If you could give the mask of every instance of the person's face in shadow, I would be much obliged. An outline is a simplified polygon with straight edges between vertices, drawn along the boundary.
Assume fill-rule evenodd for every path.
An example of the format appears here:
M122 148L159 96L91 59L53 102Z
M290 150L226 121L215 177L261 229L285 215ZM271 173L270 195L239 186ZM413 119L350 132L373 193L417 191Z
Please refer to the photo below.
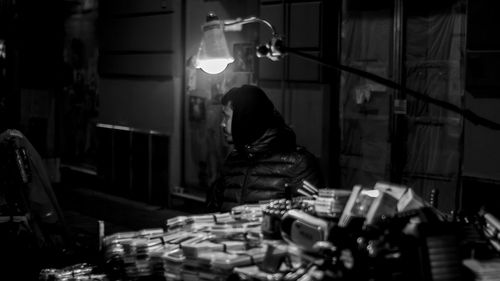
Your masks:
M222 113L223 117L220 125L222 129L225 138L227 142L227 143L231 144L233 143L232 130L232 125L233 111L231 103L231 101L230 100L227 104L222 106Z

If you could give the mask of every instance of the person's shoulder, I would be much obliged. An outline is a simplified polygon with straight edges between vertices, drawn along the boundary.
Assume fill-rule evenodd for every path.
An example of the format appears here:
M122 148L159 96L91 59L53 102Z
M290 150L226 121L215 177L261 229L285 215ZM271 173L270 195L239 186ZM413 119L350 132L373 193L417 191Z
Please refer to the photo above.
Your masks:
M315 161L315 156L308 150L305 147L301 146L296 146L295 148L291 150L286 152L282 152L282 157L284 157L291 161L296 163L303 162L308 162Z
M296 153L302 157L315 158L314 154L308 150L303 146L298 146L300 145L296 146L295 153Z

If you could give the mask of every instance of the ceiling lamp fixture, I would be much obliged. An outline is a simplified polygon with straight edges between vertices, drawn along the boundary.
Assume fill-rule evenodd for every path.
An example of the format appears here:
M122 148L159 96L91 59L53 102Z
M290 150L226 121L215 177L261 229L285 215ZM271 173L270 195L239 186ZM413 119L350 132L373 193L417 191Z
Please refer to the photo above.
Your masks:
M272 40L267 44L258 46L256 51L258 57L267 57L272 60L277 61L284 53L278 48L283 45L281 43L281 38L275 31L274 27L267 21L255 17L251 17L243 19L240 18L232 20L221 20L213 13L209 13L206 19L206 23L202 25L203 37L198 50L196 61L196 67L201 69L207 73L212 74L217 74L225 70L228 64L232 63L234 60L229 51L224 33L224 30L228 29L232 26L240 25L256 22L264 23L272 30ZM234 30L238 30L238 28L234 28Z
M224 33L224 22L219 20L219 19L215 14L211 13L207 17L207 22L202 26L203 36L197 55L196 67L201 69L209 74L217 74L225 70L228 64L233 62L234 60L229 51Z

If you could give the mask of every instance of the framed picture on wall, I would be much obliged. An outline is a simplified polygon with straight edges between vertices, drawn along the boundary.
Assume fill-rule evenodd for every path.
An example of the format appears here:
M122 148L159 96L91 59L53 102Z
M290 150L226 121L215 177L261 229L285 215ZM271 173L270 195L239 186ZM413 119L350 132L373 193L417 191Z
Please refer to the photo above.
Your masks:
M205 108L205 99L206 98L197 96L191 95L189 97L189 120L192 121L196 122L197 121L201 121L205 120L206 111Z
M233 71L236 72L254 72L255 45L251 43L237 43L233 45L234 66Z

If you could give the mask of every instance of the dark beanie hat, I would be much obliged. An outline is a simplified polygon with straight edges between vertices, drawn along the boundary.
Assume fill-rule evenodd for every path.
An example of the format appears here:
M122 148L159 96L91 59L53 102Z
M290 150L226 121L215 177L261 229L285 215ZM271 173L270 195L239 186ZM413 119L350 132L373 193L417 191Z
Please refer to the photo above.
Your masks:
M268 128L273 125L274 106L263 90L256 86L250 85L242 85L244 86L232 88L222 97L222 103L225 105L231 102L233 112L232 127L231 127L233 139L235 146L241 146L250 144L263 135Z

